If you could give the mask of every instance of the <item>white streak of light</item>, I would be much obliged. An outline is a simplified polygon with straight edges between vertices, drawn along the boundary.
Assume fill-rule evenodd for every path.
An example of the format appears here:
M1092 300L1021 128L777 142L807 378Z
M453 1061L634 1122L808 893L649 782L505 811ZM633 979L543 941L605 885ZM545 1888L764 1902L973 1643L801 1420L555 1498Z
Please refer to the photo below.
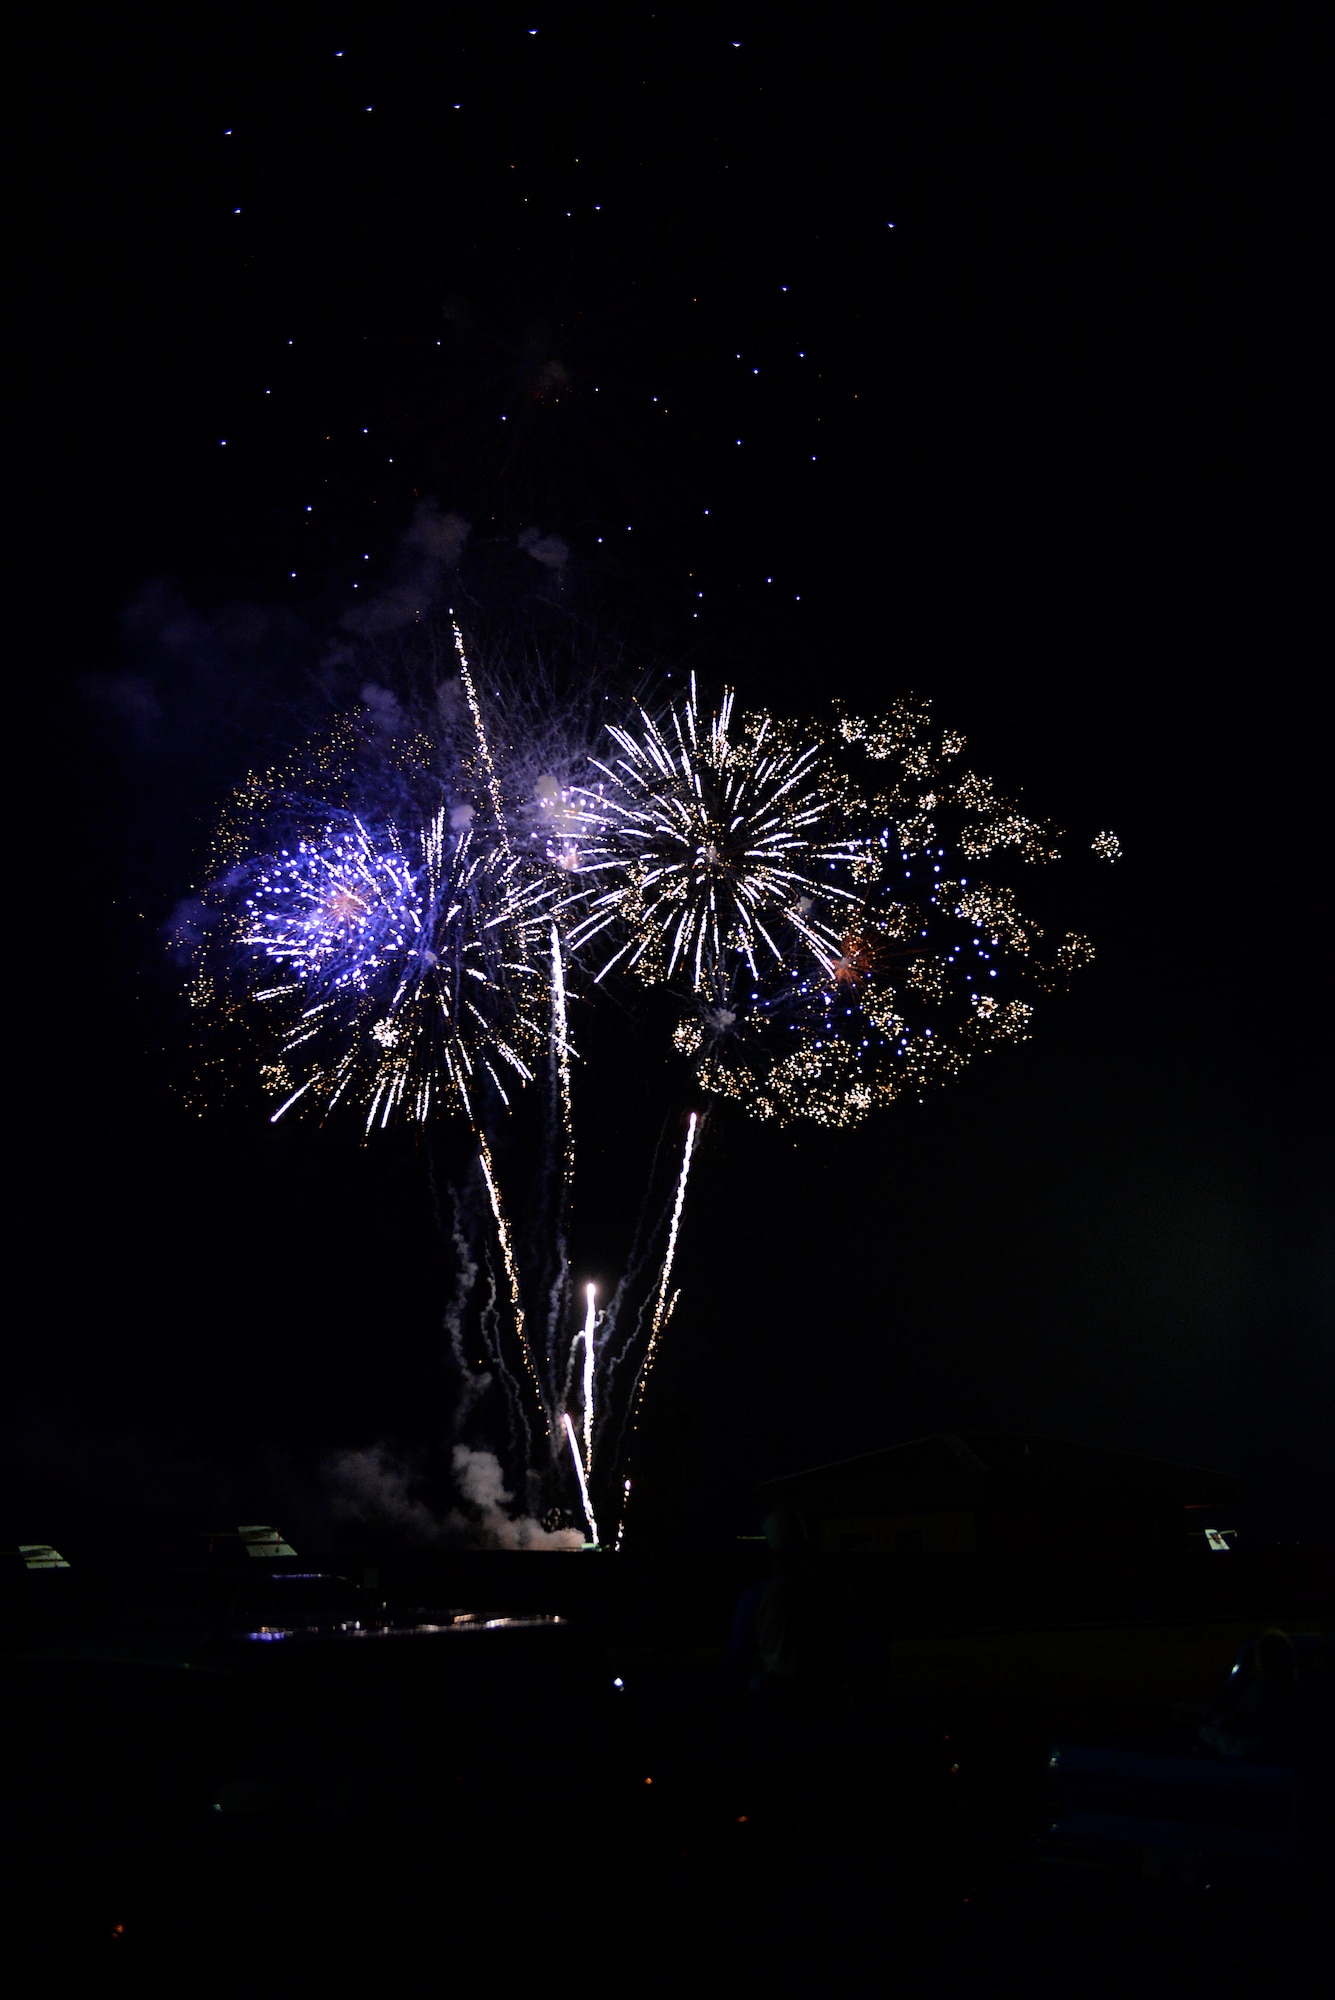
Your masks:
M269 1121L272 1125L277 1122L305 1092L321 1079L317 1075L298 1088L271 1116Z
M651 1331L635 1394L633 1427L637 1427L639 1414L648 1380L654 1364L661 1333L671 1316L679 1296L679 1290L668 1292L693 1149L697 1131L697 1113L690 1115L681 1171L671 1220L667 1247L651 1323Z
M591 1474L594 1391L594 1335L596 1311L596 1287L590 1282L587 1286L587 1312L583 1335L584 1344L583 1359L583 1412L584 1460L586 1471Z
M591 1505L584 1470L581 1460L574 1427L568 1413L563 1413L563 1422L567 1435L584 1508L593 1544L597 1546L599 1540L597 1526Z
M656 1338L671 1312L671 1304L668 1299L668 1288L671 1276L693 1149L697 1131L697 1114L692 1112L689 1118L687 1138L669 1232L667 1248L651 1325L651 1338L649 1354L646 1358L646 1373L650 1363Z

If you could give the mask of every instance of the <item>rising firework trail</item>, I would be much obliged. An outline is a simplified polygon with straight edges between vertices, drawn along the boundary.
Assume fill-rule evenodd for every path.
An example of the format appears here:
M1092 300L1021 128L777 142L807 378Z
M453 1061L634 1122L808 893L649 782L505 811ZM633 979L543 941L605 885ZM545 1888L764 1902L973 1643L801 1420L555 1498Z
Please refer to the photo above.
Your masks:
M651 1317L649 1339L633 1393L630 1428L636 1428L649 1376L653 1369L661 1336L674 1310L679 1292L669 1292L693 1152L698 1128L698 1115L693 1111L689 1114L687 1134L670 1222L665 1253ZM628 1478L625 1483L622 1514L617 1541L618 1547L624 1528L624 1508L628 1501L631 1483Z
M478 752L495 821L497 839L502 851L508 855L509 847L505 806L490 748L481 708L465 651L461 629L456 622L453 626L455 645L460 664L460 677L475 730Z
M591 1477L592 1469L594 1409L596 1292L594 1284L590 1283L586 1286L587 1310L583 1333L583 1416L584 1462L586 1471Z
M588 1486L573 1423L568 1413L563 1413L562 1419L579 1488L581 1499L593 1544L597 1547L599 1540L597 1525L590 1498Z

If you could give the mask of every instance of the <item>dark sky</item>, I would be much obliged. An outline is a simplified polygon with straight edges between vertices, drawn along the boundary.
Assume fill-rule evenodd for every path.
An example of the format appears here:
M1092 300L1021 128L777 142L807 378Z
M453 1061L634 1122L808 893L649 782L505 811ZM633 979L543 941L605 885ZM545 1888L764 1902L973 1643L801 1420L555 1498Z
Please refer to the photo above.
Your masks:
M648 1415L644 1459L685 1520L745 1527L755 1479L935 1429L1043 1430L1236 1470L1267 1521L1302 1534L1324 1505L1331 1389L1323 953L1328 852L1318 758L1322 565L1315 47L1213 24L1189 43L993 21L985 33L937 10L829 16L588 9L519 16L491 9L310 32L224 16L211 28L85 24L26 56L12 400L24 422L14 719L20 907L10 1066L21 1283L10 1352L5 1520L33 1535L156 1506L309 1510L327 1452L381 1440L426 1453L450 1428L439 1313L448 1272L419 1149L183 1108L181 1010L160 939L226 785L281 743L339 618L393 582L419 498L465 514L497 591L541 593L546 572L514 549L525 527L567 542L562 613L663 671L690 666L782 711L918 691L967 734L978 765L1069 830L1072 852L1114 827L1126 852L1116 871L1072 871L1062 921L1094 935L1098 963L1041 1014L1033 1041L858 1133L785 1139L721 1118L702 1157L683 1255L684 1297ZM597 1141L605 1174L647 1144L616 1108Z

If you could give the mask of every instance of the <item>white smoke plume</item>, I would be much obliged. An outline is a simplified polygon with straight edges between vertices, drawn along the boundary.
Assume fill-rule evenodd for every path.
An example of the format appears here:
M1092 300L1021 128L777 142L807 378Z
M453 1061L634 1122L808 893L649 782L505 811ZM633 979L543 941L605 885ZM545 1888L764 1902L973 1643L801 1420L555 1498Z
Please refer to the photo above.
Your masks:
M531 1517L511 1515L507 1510L513 1503L513 1495L506 1489L501 1465L493 1453L457 1444L452 1453L455 1479L465 1502L475 1516L486 1546L519 1549L570 1550L582 1548L583 1534L577 1529L548 1530ZM459 1522L457 1513L450 1518Z
M500 1549L561 1551L580 1549L584 1538L578 1529L547 1530L534 1518L513 1512L514 1496L507 1488L501 1464L494 1453L460 1444L452 1452L453 1473L461 1504L444 1513L437 1512L413 1490L420 1474L412 1461L396 1456L384 1443L337 1452L326 1464L325 1474L331 1512L338 1518L396 1529L414 1546L442 1544Z

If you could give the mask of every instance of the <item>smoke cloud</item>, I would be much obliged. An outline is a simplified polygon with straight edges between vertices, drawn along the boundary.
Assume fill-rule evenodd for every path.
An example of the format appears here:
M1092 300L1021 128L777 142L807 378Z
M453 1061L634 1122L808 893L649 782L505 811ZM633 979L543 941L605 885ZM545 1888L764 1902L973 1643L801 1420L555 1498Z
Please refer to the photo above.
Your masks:
M584 1539L579 1529L549 1530L529 1516L514 1513L515 1497L507 1488L501 1464L493 1452L458 1444L452 1450L452 1473L460 1504L439 1513L415 1489L421 1485L420 1469L411 1461L397 1456L382 1442L366 1448L344 1450L331 1457L325 1468L330 1510L335 1517L398 1531L413 1546L445 1545L524 1550L578 1550Z
M430 613L439 604L446 578L457 568L470 533L470 524L457 514L443 512L433 497L420 499L399 545L398 576L388 587L350 608L339 621L345 631L362 638L381 638L398 631Z

